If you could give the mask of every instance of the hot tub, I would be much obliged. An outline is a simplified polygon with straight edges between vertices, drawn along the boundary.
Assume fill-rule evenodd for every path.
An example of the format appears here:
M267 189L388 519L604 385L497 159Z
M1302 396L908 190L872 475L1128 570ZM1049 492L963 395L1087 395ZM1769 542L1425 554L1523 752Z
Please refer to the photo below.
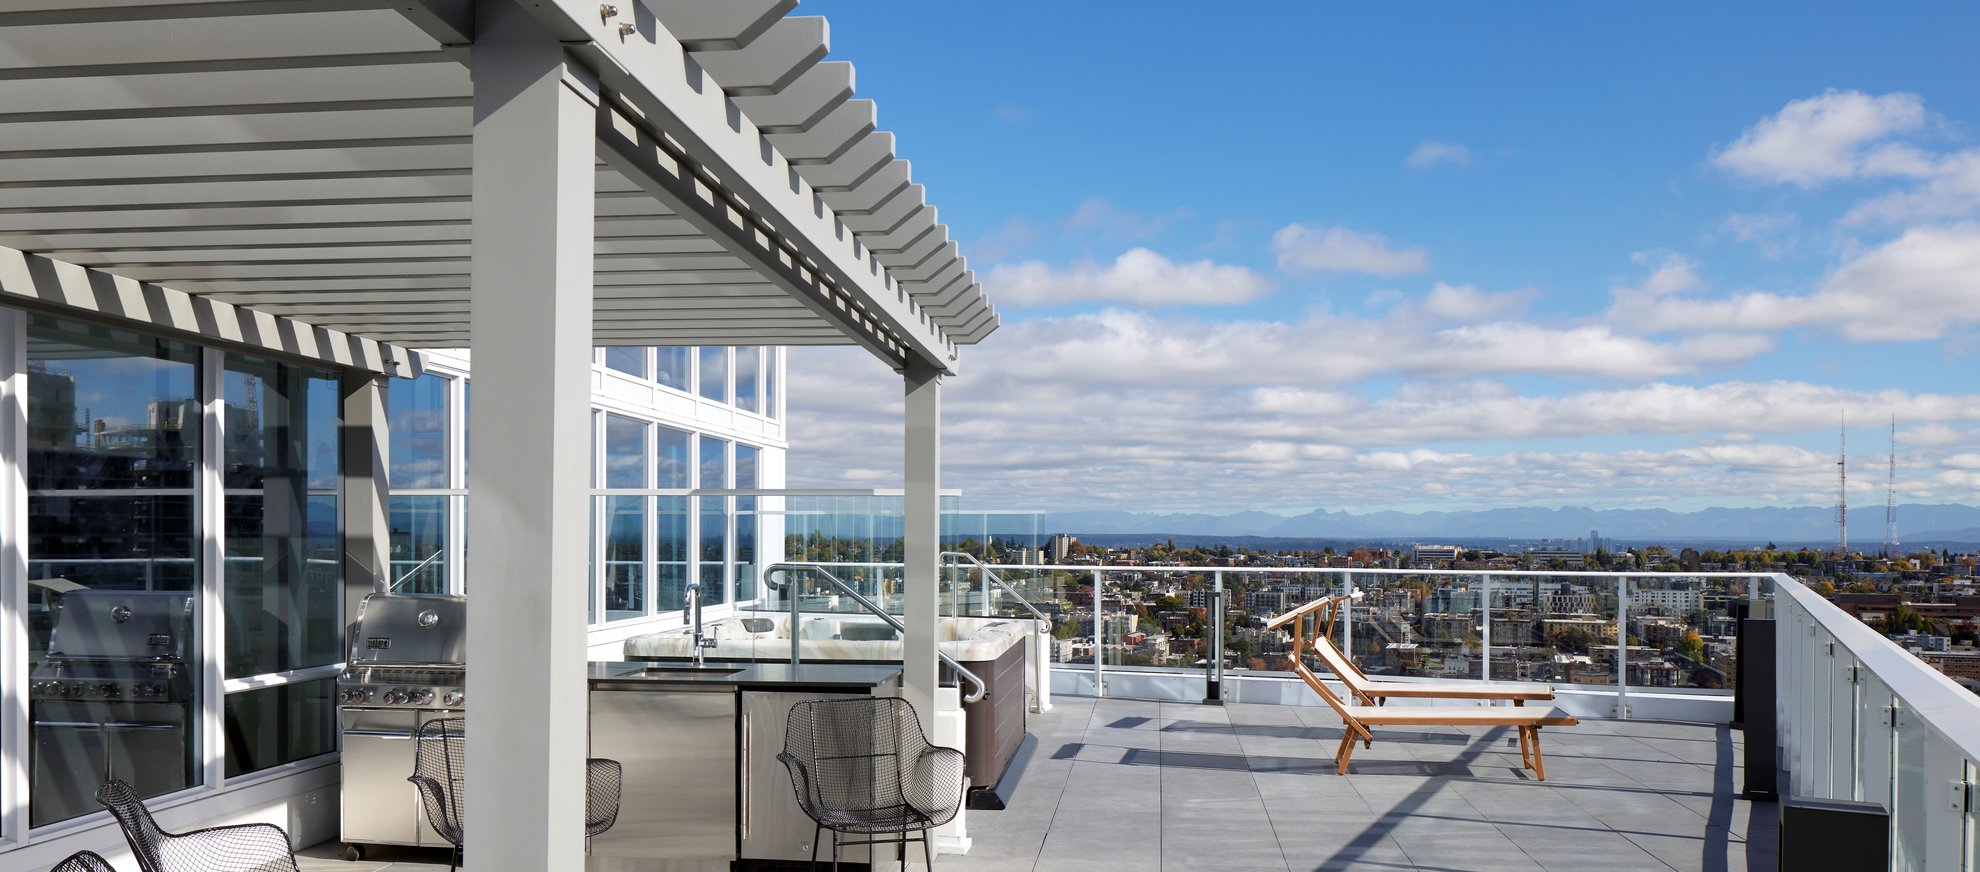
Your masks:
M973 787L972 808L1000 808L1018 773L1010 769L1026 739L1027 687L1027 640L1037 629L1034 621L1005 618L944 617L938 629L938 648L984 681L986 694L977 703L964 702L966 771ZM802 614L797 631L801 660L898 664L903 658L903 644L894 628L867 614ZM715 642L704 654L709 661L787 662L791 655L790 615L782 612L744 612L704 624L704 636ZM629 661L687 661L691 655L691 629L685 627L626 639L623 657ZM1001 787L994 795L982 792Z

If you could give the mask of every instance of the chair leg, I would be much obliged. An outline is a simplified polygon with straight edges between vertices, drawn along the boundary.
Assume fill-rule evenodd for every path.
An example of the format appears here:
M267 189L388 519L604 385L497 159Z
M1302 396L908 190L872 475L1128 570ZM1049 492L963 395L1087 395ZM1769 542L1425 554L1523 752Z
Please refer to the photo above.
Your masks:
M905 846L907 840L906 829L900 832L897 844L897 856L902 872L907 872Z
M462 847L455 844L450 855L450 859L449 872L457 872L462 858Z
M818 855L820 844L820 837L822 833L822 824L815 824L813 840L810 859L810 868L815 870L818 860Z
M836 830L832 830L832 868L833 872L838 872L841 848L840 843L839 834Z
M1351 731L1344 740L1342 747L1337 755L1338 773L1345 776L1348 772L1350 760L1355 748L1354 736Z
M1544 782L1545 778L1544 763L1541 752L1540 743L1538 736L1538 726L1531 728L1531 741L1533 756L1533 764L1537 780Z
M930 831L925 828L921 832L921 839L924 850L924 858L927 869L932 872L932 849L930 846Z

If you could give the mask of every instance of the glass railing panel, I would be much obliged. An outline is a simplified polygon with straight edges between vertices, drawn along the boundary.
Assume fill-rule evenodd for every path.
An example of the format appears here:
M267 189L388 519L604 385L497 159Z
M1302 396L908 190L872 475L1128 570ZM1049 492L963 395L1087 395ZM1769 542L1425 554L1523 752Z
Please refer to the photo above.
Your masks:
M1810 710L1807 760L1809 767L1806 794L1812 796L1833 796L1832 789L1834 775L1831 758L1826 752L1830 744L1830 734L1838 727L1831 715L1830 690L1837 661L1834 644L1821 629L1817 628L1813 656L1804 663L1806 682L1796 690L1803 694Z
M1893 713L1894 771L1890 809L1892 814L1892 872L1925 872L1927 852L1926 839L1927 819L1927 759L1926 748L1928 728L1921 717L1900 704Z
M1829 783L1826 795L1833 799L1850 800L1856 799L1854 777L1858 707L1854 677L1858 670L1857 661L1846 652L1838 652L1826 689L1828 732L1827 755L1828 759Z
M1733 607L1748 598L1747 580L1700 575L1695 577L1635 577L1630 580L1629 635L1634 639L1629 684L1633 687L1731 689L1736 683L1735 641L1737 634Z
M1892 760L1893 750L1891 716L1894 699L1888 687L1873 674L1859 674L1858 690L1856 768L1855 772L1857 797L1862 801L1878 803L1888 809L1892 808Z
M1980 870L1980 808L1976 806L1973 785L1980 782L1980 764L1967 758L1962 764L1963 780L1969 787L1965 811L1961 816L1960 825L1962 844L1962 871L1969 872Z

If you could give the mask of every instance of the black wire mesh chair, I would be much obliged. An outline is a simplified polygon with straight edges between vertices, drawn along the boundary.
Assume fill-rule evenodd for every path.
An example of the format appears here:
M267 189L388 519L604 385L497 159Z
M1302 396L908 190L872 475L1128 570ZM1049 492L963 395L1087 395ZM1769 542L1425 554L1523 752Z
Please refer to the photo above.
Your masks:
M842 846L897 844L903 870L906 865L906 841L921 841L926 864L933 868L928 831L951 821L959 811L968 785L962 752L928 743L912 705L899 698L853 698L837 700L812 700L796 703L789 714L784 749L777 757L789 770L799 805L815 823L811 863L817 864L819 835L826 830L832 831L832 867L837 870ZM870 838L846 841L843 835L862 835ZM896 838L877 838L884 833L897 833Z
M465 718L445 718L430 721L421 727L416 737L415 773L407 779L417 786L428 818L435 831L454 846L449 870L457 869L461 858L463 842L463 801ZM623 778L622 765L616 760L593 758L586 760L587 777L585 831L587 839L613 827L619 812Z
M288 836L281 827L270 824L250 824L204 828L181 833L169 833L159 827L130 784L113 778L98 789L97 800L112 811L143 872L299 872Z
M51 869L50 872L117 872L114 868L100 856L90 851L82 851L67 857Z

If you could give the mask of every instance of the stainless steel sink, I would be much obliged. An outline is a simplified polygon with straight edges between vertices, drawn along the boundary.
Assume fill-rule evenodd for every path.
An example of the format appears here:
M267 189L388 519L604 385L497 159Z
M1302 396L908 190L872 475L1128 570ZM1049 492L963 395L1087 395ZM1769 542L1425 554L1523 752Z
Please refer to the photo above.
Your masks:
M696 675L717 676L730 675L743 671L742 667L722 667L665 666L661 667L648 667L621 673L618 677Z

